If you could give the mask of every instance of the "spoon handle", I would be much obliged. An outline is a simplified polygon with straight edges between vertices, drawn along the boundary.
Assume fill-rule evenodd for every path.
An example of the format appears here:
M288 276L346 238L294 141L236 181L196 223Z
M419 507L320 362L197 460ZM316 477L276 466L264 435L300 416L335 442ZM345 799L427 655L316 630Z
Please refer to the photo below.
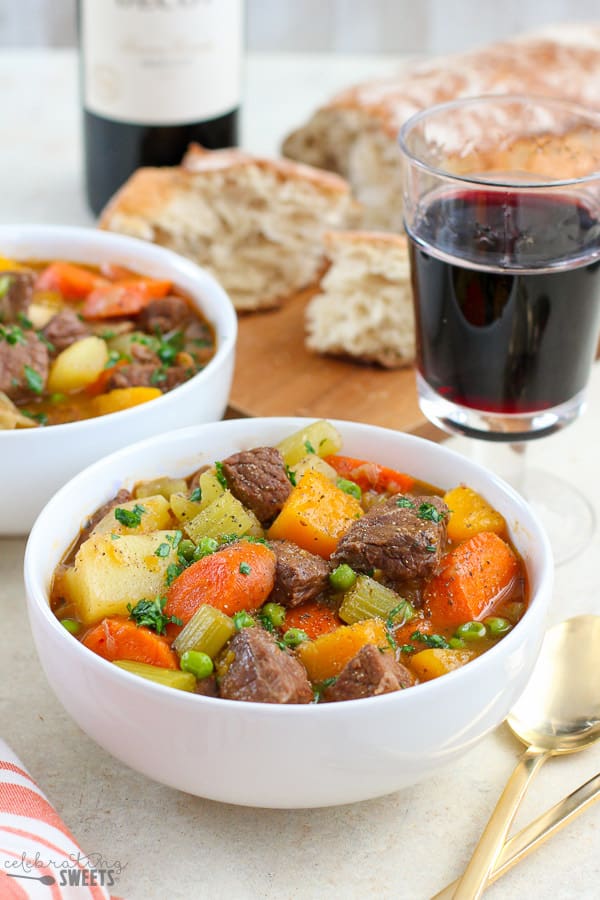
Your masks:
M551 755L550 751L530 746L521 757L509 779L503 791L454 894L454 900L477 900L485 889L488 878L502 849L509 829L530 781L540 767Z
M600 799L600 772L580 786L533 821L505 843L498 859L497 865L489 875L488 886L507 873L511 868L589 807ZM459 878L434 896L431 900L451 900L459 883Z

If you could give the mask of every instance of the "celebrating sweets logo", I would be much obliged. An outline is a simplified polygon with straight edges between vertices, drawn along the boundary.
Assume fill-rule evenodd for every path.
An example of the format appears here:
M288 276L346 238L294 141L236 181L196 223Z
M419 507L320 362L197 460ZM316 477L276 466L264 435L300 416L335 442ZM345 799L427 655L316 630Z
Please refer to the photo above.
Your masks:
M24 851L19 859L4 860L4 874L9 877L38 881L46 886L57 885L64 887L88 887L93 886L112 887L127 865L117 860L110 862L100 853L84 854L80 852L70 854L66 859L56 860L42 857L38 850L33 856Z

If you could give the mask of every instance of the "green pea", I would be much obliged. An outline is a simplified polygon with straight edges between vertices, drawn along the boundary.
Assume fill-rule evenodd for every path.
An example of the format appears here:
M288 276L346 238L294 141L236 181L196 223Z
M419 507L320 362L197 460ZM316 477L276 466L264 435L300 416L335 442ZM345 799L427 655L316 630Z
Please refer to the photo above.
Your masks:
M362 497L362 492L358 484L350 480L342 478L338 478L336 482L337 487L346 493L352 496L356 499L360 501Z
M61 624L68 632L74 635L78 634L81 629L81 623L74 619L68 618L60 620Z
M286 611L284 607L277 603L269 602L262 607L262 615L275 627L280 627L284 624L286 613Z
M233 615L233 622L235 627L238 631L244 628L249 627L253 627L255 624L255 620L244 610L241 611Z
M285 633L282 639L284 644L288 647L292 648L297 646L300 644L309 640L308 635L302 630L298 628L290 628Z
M187 539L183 539L179 544L177 550L178 556L185 560L189 562L193 559L196 547L192 540Z
M356 583L357 576L353 569L348 564L340 564L329 574L329 581L332 588L336 591L347 591Z
M206 556L211 554L217 550L219 546L218 542L214 538L206 537L202 537L193 554L193 558L196 562Z
M486 626L481 622L473 621L462 624L456 629L455 636L468 642L476 642L481 640L486 637L487 631Z
M180 666L182 671L192 673L197 679L203 679L209 676L213 673L214 667L212 659L206 653L192 650L183 653L180 660Z
M489 617L484 620L485 624L491 637L496 638L502 637L512 629L512 624L508 619L501 617Z
M466 647L466 642L461 638L457 637L453 637L449 639L448 644L451 649L462 649Z

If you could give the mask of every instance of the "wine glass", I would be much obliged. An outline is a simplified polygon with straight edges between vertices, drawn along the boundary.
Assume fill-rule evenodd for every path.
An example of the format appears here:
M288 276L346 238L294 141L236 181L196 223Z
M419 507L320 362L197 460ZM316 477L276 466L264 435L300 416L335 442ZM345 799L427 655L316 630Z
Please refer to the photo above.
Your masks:
M584 497L567 483L548 473L530 472L525 464L525 442L552 434L575 420L584 409L586 388L597 347L600 322L600 115L567 102L532 96L485 96L436 105L410 118L401 129L399 141L404 160L404 217L409 243L417 344L417 384L421 409L431 421L449 432L477 439L478 456L491 463L483 448L506 446L519 465L511 480L542 513L559 562L572 557L585 546L594 529L594 513Z

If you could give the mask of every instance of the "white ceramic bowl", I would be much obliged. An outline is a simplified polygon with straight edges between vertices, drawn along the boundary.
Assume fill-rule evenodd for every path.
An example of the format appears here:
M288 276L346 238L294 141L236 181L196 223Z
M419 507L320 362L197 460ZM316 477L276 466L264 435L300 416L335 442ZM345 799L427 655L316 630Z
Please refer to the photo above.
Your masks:
M77 476L50 501L34 525L26 550L25 577L31 627L41 662L54 693L81 728L114 756L153 779L195 795L236 804L266 807L299 808L341 804L379 796L419 781L465 752L502 721L526 684L541 644L553 570L550 547L542 528L522 498L492 474L441 445L389 430L354 423L336 422L344 438L344 452L399 468L446 489L464 481L480 492L506 517L513 540L526 563L531 593L531 604L521 621L501 642L470 664L435 681L379 697L315 706L279 706L214 699L175 691L131 675L92 653L64 630L48 607L48 593L53 571L87 515L113 496L119 487L164 474L182 475L240 449L275 443L309 420L280 418L232 420L181 430L120 451Z
M216 331L217 352L203 370L183 385L157 399L131 409L84 421L35 429L0 431L2 502L0 506L0 535L26 534L40 510L56 490L84 467L114 451L141 439L176 428L220 419L225 409L232 380L237 329L236 315L228 296L212 276L189 261L166 249L135 239L94 229L34 225L30 226L0 226L0 255L21 260L33 259L48 260L55 258L97 265L107 261L125 266L144 275L171 280L191 298Z

